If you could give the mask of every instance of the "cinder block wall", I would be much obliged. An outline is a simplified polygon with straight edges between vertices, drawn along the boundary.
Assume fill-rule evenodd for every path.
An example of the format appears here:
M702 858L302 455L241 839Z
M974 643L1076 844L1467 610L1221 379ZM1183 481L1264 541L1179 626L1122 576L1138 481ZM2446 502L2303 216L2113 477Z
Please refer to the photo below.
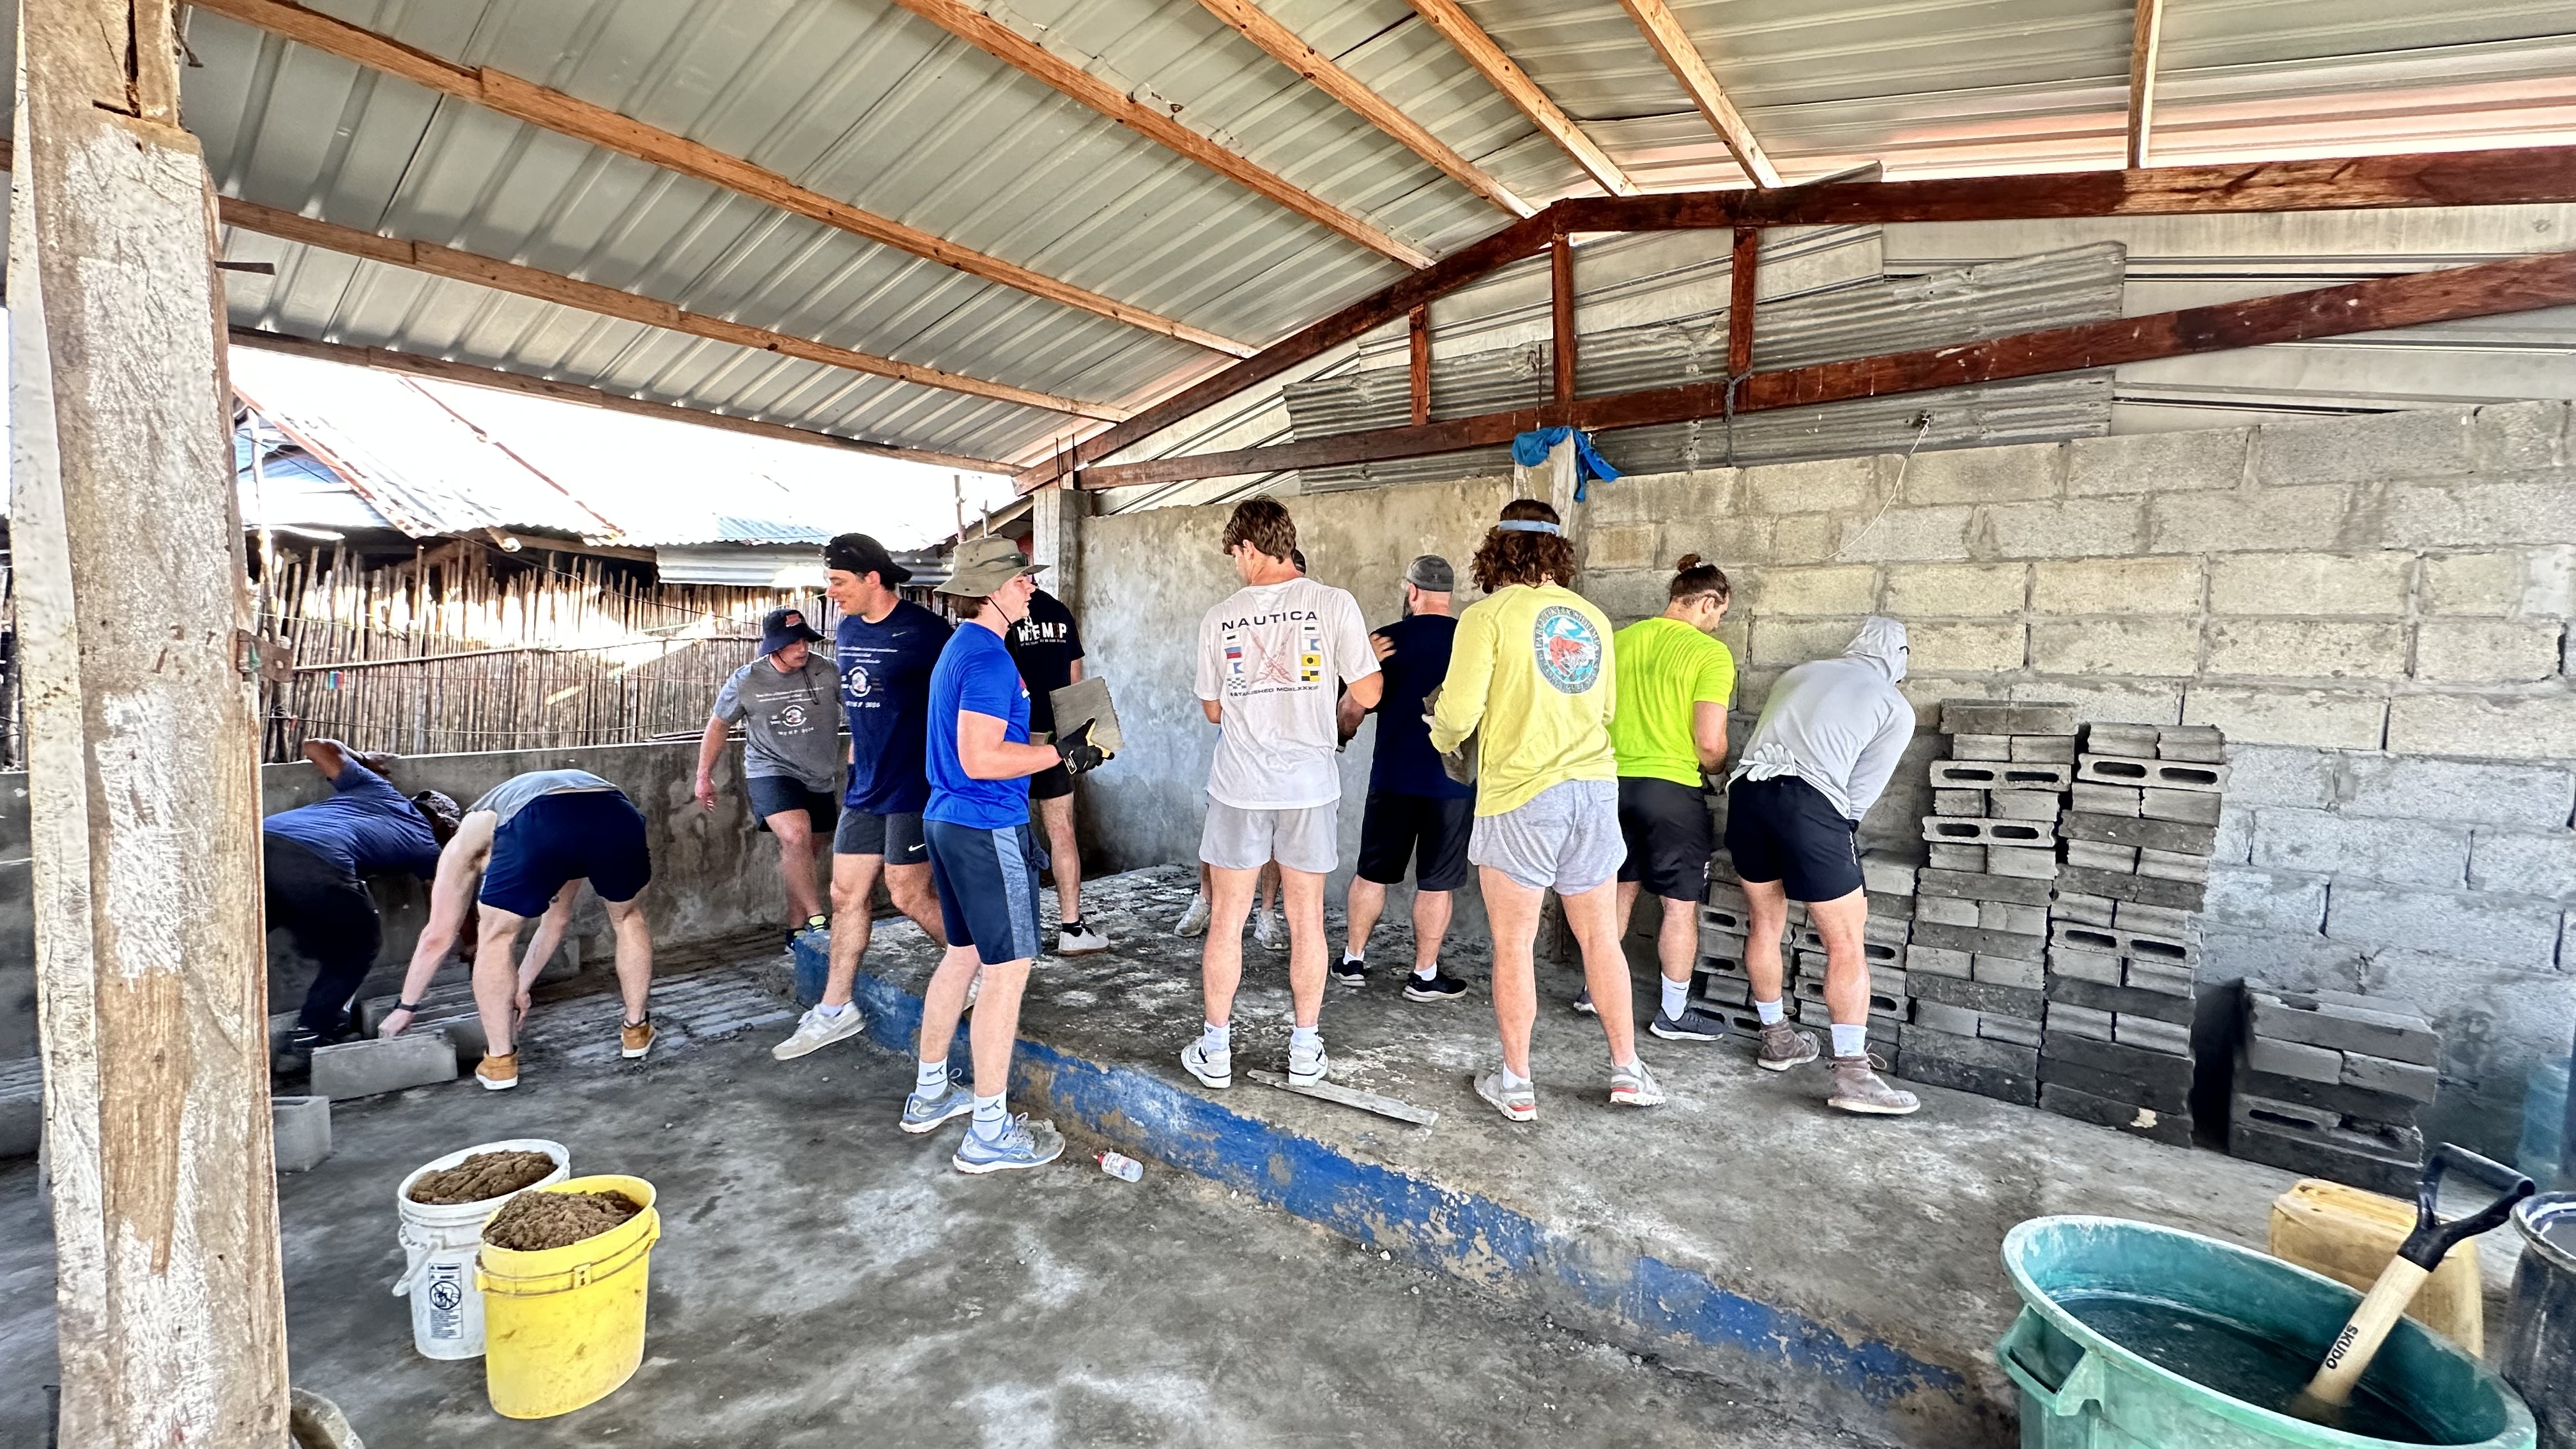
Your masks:
M1738 602L1724 629L1743 667L1740 732L1785 667L1838 651L1862 614L1882 611L1907 623L1923 730L1912 759L1935 757L1933 701L1952 696L2072 699L2087 719L2214 724L2228 731L2236 766L2212 879L2206 978L2360 990L2427 1011L2446 1036L2445 1092L2426 1129L2497 1153L2512 1151L2525 1071L2576 1036L2576 692L2568 629L2576 588L2576 458L2566 403L2528 403L2330 422L1820 462L1626 479L1595 489L1582 588L1623 622L1659 610L1671 562L1694 550L1730 571ZM1924 773L1911 761L1864 829L1874 842L1918 853Z

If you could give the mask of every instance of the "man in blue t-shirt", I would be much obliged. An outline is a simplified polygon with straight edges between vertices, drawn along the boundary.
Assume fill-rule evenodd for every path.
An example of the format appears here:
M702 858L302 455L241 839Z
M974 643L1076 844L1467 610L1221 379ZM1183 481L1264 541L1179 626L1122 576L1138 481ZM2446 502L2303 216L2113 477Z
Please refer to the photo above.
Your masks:
M1384 673L1372 767L1355 872L1346 900L1347 944L1333 977L1350 988L1366 984L1365 946L1384 908L1387 886L1403 882L1409 862L1414 867L1414 967L1403 992L1408 1000L1433 1002L1457 999L1466 993L1465 983L1438 971L1438 954L1452 916L1452 895L1469 877L1468 845L1474 822L1475 788L1450 779L1430 741L1423 696L1438 688L1447 673L1456 623L1450 611L1455 571L1441 555L1417 555L1406 568L1404 618L1372 632L1371 641ZM1344 734L1356 729L1363 711L1349 695L1340 702Z
M893 903L935 942L944 943L923 837L921 814L929 794L924 772L925 725L930 677L952 630L936 613L902 598L897 588L913 576L873 536L847 532L826 545L827 595L842 613L834 646L850 736L848 777L833 843L828 973L823 995L772 1053L778 1060L791 1060L863 1031L865 1019L852 1003L854 979L871 938L872 900L881 874Z
M454 831L460 811L450 797L431 790L407 798L383 776L395 757L387 754L361 755L335 740L317 738L304 742L301 753L328 779L334 793L320 802L279 812L263 820L263 872L268 926L286 931L296 950L316 964L315 976L277 1066L292 1072L308 1062L314 1049L358 1035L348 1009L382 948L381 916L363 877L397 870L427 881L435 875L441 843Z
M1011 624L1026 616L1037 570L1008 538L988 537L961 543L941 592L957 599L968 618L944 649L931 680L926 764L929 792L923 827L948 948L926 989L918 1042L917 1082L900 1116L902 1130L921 1134L969 1112L973 1119L952 1164L972 1174L1040 1166L1060 1155L1064 1142L1052 1127L1008 1115L1005 1096L1022 992L1031 961L1040 951L1038 859L1028 822L1029 776L1061 766L1072 777L1103 762L1087 724L1047 745L1029 742L1030 694L1003 639ZM981 975L972 1033L972 1093L951 1086L946 1058L971 985Z

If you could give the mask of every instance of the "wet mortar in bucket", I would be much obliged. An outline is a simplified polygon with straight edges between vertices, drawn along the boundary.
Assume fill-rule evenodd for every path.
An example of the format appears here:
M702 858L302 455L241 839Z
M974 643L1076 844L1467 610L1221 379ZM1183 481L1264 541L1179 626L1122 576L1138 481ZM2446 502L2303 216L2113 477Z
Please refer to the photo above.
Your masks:
M2318 1368L2313 1356L2221 1317L2146 1298L2109 1294L2060 1299L2060 1306L2096 1332L2165 1369L2218 1392L2277 1413L2287 1414ZM2327 1426L2367 1438L2410 1444L2444 1443L2403 1409L2364 1386Z

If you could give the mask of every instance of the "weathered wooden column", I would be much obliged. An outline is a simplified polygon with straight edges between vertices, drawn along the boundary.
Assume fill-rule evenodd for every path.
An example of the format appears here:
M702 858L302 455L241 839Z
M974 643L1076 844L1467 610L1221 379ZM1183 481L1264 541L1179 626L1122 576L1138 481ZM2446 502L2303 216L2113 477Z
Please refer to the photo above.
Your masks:
M12 318L12 479L27 730L39 1006L58 1277L62 1444L91 1449L278 1449L287 1442L288 1391L267 1079L258 789L245 635L250 623L229 434L211 192L198 143L178 125L178 67L171 0L34 0L20 6L8 292Z

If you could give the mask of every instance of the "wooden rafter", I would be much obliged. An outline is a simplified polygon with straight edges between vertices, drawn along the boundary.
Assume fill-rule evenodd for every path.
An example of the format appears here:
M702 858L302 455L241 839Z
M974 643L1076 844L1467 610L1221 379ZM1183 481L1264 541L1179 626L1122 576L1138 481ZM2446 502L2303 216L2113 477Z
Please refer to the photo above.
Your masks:
M236 326L229 329L230 345L373 368L736 433L970 471L1008 474L1010 466L995 460L870 442L774 422L625 396L587 386L389 349L340 344Z
M1762 229L1741 226L1733 232L1730 268L1730 296L1727 344L1727 372L1730 377L1743 377L1751 371L1758 289L1758 269Z
M1410 418L1418 426L1429 421L1431 400L1431 352L1427 306L1414 308L1408 315L1408 370Z
M1247 356L1255 349L1240 342L1103 296L800 186L783 175L624 115L489 67L460 65L286 0L188 0L194 6L281 36L290 41L470 102L520 121L696 179L840 230L1050 301L1233 356Z
M1665 0L1620 0L1650 46L1686 92L1756 187L1780 187L1782 179L1741 114L1722 90L1706 60Z
M1454 0L1408 0L1417 14L1447 41L1492 85L1583 167L1603 189L1617 196L1636 196L1640 190L1617 163L1518 66Z
M1868 397L1880 397L2164 358L2576 304L2576 251L2392 277L2302 292L2026 333L1983 341L1754 374L1742 380L1732 406L1737 414ZM1724 380L1523 408L1425 425L1376 429L1268 447L1095 467L1082 473L1082 487L1107 488L1425 456L1506 442L1519 432L1550 426L1608 429L1680 422L1716 415L1726 407Z
M1268 54L1446 174L1497 207L1519 218L1534 214L1535 208L1413 119L1250 0L1198 0L1202 7Z
M2126 164L2132 168L2147 167L2161 25L2163 0L2136 0L2130 66L2130 82L2127 118Z
M1123 126L1364 247L1414 269L1427 266L1432 258L1355 214L1325 200L1176 121L1168 111L1138 101L1107 80L1025 38L991 16L958 0L893 0L903 8Z
M1129 416L1129 410L1105 404L1085 402L907 363L690 311L665 301L436 244L392 238L233 198L220 201L223 225L614 318L899 381L1034 408L1115 422Z

